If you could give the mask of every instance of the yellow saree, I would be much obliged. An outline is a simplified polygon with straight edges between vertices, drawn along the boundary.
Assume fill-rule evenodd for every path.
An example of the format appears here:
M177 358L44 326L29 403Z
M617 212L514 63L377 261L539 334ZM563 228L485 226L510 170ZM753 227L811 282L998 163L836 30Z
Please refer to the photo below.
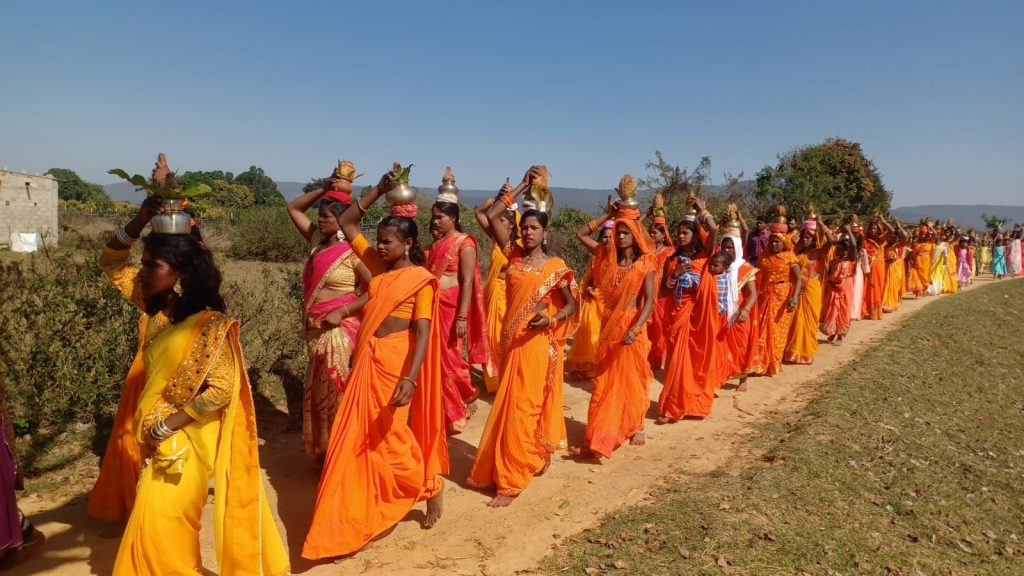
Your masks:
M490 265L484 289L484 295L487 335L492 353L496 353L500 349L501 337L507 305L506 292L506 283L503 274L508 264L508 260L497 245L493 243ZM497 391L500 378L500 374L488 375L484 373L484 380L487 391L492 393ZM494 357L495 364L500 364L500 359Z
M112 571L115 576L200 574L199 533L202 510L207 498L210 478L214 478L214 520L215 544L220 576L253 575L275 576L289 572L288 557L267 503L258 460L255 414L250 388L239 343L237 323L219 313L204 310L164 330L146 348L143 358L146 380L138 402L133 429L145 461L135 501ZM155 452L144 442L154 423L183 408L195 419L162 443ZM226 404L209 412L195 412L195 400L212 387L223 390Z

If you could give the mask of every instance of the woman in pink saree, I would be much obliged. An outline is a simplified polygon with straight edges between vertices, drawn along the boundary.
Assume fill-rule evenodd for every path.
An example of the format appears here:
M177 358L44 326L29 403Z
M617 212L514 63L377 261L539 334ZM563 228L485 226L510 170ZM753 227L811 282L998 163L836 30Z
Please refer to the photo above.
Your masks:
M441 354L444 409L448 434L459 434L476 411L476 401L480 392L471 379L470 364L482 365L486 375L494 376L497 372L490 351L483 298L483 285L479 268L477 240L463 231L460 221L460 212L454 176L449 167L444 174L432 212L430 229L435 240L428 253L426 267L440 282L439 320L444 341Z
M322 189L316 189L300 196L289 204L289 215L298 230L310 245L310 254L303 271L303 287L304 297L302 319L309 360L303 394L303 440L307 452L317 463L321 463L328 446L332 423L342 397L359 326L359 317L348 314L348 308L359 296L358 286L368 286L370 273L354 254L339 228L338 217L349 206L352 181L355 177L354 165L342 161ZM319 200L319 220L314 224L306 215L306 211Z

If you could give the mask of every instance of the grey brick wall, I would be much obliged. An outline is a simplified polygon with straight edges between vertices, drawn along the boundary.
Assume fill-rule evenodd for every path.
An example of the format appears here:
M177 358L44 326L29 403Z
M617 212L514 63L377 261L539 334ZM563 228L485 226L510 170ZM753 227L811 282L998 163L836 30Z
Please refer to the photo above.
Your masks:
M13 232L37 232L47 244L56 244L58 235L58 181L50 176L4 170L0 170L0 244L8 245Z

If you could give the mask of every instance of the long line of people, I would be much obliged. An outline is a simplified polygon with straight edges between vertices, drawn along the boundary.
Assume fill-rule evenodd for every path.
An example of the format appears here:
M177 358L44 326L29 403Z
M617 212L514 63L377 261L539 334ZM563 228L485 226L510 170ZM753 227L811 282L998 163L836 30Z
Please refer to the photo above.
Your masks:
M535 165L474 211L492 246L489 271L482 276L478 259L481 241L463 230L454 173L446 171L430 216L431 247L420 247L414 197L407 188L409 169L397 165L359 198L352 196L355 165L341 161L323 187L301 195L288 206L289 217L310 248L303 276L302 324L309 357L303 406L303 442L321 481L301 555L311 560L349 555L390 530L419 502L426 502L425 528L441 520L449 458L446 436L462 433L482 393L471 380L470 365L482 366L485 392L495 394L467 481L471 487L492 492L489 507L510 506L563 448L578 459L609 458L623 444L643 446L651 385L661 373L656 425L709 417L718 390L733 380L738 392L747 391L749 377L777 375L788 364L812 364L823 334L827 344L840 345L855 320L872 320L898 309L904 297L957 292L988 266L997 278L1021 273L1021 231L976 233L923 220L914 230L876 213L863 228L855 216L828 225L810 208L800 224L781 206L751 229L734 205L719 222L700 197L689 195L686 215L671 228L660 194L645 215L637 199L637 182L626 174L616 188L620 199L577 231L577 239L593 256L583 279L548 249L550 196L547 168ZM113 430L88 507L90 515L128 523L114 566L114 574L192 574L200 572L198 532L209 484L213 481L216 548L221 574L285 574L291 563L268 506L258 460L255 415L236 324L225 313L220 274L195 222L179 233L152 232L144 238L141 268L130 263L131 247L151 224L175 209L150 196L136 216L115 234L99 257L102 270L124 296L140 307L139 346L121 395ZM578 446L568 446L562 398L565 378L594 380L585 433ZM381 196L391 205L370 243L359 224ZM174 188L175 181L162 155L151 177L154 188ZM316 205L316 222L305 215Z

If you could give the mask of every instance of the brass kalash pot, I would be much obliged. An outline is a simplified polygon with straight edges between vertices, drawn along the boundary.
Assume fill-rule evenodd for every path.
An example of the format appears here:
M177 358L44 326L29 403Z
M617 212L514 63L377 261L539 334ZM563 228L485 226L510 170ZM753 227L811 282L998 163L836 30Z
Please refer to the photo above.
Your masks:
M158 196L162 201L165 212L155 215L150 222L152 233L167 235L190 235L192 218L184 209L189 198L197 198L210 194L212 190L207 184L193 183L183 187L178 184L174 173L169 170L165 154L160 153L149 180L138 174L130 176L122 169L110 169L108 173L118 176L135 185L137 189L145 189L150 196Z
M409 184L409 175L413 165L411 164L403 168L397 161L393 166L392 171L395 175L393 179L394 186L385 194L385 199L391 207L415 204L417 193L417 189Z

